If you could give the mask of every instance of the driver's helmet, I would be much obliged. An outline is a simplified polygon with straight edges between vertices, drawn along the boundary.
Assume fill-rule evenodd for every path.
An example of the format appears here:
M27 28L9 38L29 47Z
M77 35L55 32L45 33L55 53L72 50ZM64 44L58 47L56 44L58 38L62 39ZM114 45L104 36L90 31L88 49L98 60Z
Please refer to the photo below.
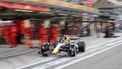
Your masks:
M66 35L64 35L64 42L65 44L69 44L70 42L70 36Z

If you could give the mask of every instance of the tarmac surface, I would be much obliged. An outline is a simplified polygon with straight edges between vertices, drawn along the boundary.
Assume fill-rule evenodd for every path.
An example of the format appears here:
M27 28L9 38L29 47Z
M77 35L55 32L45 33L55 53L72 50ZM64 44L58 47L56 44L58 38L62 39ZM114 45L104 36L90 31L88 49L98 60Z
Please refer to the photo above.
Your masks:
M76 55L78 56L74 57L70 57L65 54L61 55L57 54L59 55L52 55L49 57L42 57L42 56L37 54L38 49L34 48L30 49L25 48L25 46L24 45L20 45L16 48L6 48L9 46L7 45L2 46L1 44L0 53L0 63L1 67L0 68L3 69L53 69L57 68L56 69L60 68L60 67L65 68L65 66L63 67L64 63L66 65L69 63L75 62L79 59L82 58L87 57L96 53L100 54L98 52L108 48L110 48L110 49L117 46L117 49L122 42L122 33L117 33L116 35L121 37L113 38L101 38L103 37L102 34L100 38L96 38L96 36L86 37L81 38L81 40L86 42L86 52L84 53L80 53ZM38 45L38 41L34 41L34 46ZM78 64L77 64L78 66L80 65ZM76 67L75 69L77 69Z
M62 69L122 69L122 45L119 46L114 48L108 51L104 52L103 53L90 58L82 61L80 61L74 64L68 66Z

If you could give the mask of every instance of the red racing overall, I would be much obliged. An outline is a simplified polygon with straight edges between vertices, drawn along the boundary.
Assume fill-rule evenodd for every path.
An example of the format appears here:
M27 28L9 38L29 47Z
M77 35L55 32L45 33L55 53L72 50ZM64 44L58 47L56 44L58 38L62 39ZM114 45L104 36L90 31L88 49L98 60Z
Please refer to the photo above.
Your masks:
M33 28L30 27L26 28L26 40L27 48L31 48L32 46L32 42L33 34L32 29Z
M10 28L10 41L9 39L10 43L10 44L12 48L17 46L17 40L16 39L18 30L17 29L16 25L12 25Z
M24 43L24 37L25 31L24 20L16 20L15 22L17 25L19 37L18 39L19 43Z
M39 34L40 42L41 45L47 42L48 38L47 40L48 33L46 28L43 27L45 26L41 26L39 30Z
M50 29L50 41L53 45L54 44L58 41L58 31L59 33L58 27L54 26L53 25Z
M3 26L2 29L3 35L7 43L11 42L9 40L10 36L9 38L10 34L9 36L10 31L8 26Z

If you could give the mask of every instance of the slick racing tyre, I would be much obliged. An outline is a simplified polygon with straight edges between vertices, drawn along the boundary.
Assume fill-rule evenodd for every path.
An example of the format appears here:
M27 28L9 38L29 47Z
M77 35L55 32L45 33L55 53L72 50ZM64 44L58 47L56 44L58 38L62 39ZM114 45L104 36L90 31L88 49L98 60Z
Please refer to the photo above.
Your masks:
M77 52L76 51L76 47L73 45L72 44L69 50L68 55L72 57L75 57Z
M50 55L50 50L45 49L41 49L41 52L42 56L47 57Z
M50 49L48 44L44 44L41 48L41 52L42 56L46 57L49 56L50 52Z
M43 53L42 56L44 57L48 57L49 55L49 53Z
M85 42L78 42L78 46L79 52L85 52Z

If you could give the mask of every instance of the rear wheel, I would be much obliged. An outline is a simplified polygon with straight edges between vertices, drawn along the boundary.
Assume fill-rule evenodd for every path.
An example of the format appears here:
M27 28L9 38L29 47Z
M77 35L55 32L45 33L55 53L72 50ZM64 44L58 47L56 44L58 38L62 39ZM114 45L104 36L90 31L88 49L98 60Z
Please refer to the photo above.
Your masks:
M78 42L78 46L79 52L85 52L85 42Z

